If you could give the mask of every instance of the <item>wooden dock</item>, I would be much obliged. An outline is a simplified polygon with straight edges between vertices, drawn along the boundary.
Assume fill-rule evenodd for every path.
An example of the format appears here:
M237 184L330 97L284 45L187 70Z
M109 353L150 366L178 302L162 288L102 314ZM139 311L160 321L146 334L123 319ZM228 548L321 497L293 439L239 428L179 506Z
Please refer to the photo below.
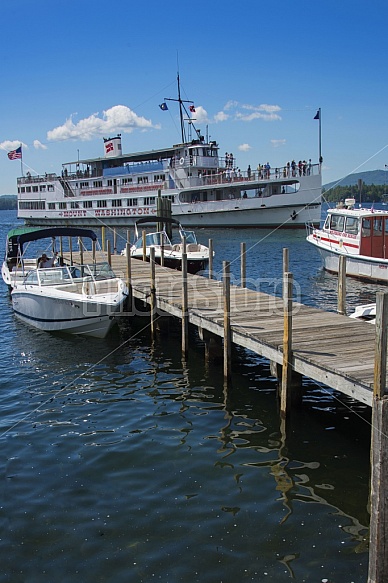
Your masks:
M294 302L292 318L292 369L298 373L334 389L368 405L372 405L375 351L375 327L368 323ZM235 344L248 349L280 365L283 361L283 346L284 328L283 299L260 292L231 285L230 290L230 309L231 341ZM222 338L224 334L223 284L219 281L196 275L187 274L188 296L188 319L191 324ZM177 317L182 318L182 273L155 264L156 309ZM146 303L151 304L151 263L131 260L131 277L133 296ZM110 261L115 272L125 278L127 258L113 254Z

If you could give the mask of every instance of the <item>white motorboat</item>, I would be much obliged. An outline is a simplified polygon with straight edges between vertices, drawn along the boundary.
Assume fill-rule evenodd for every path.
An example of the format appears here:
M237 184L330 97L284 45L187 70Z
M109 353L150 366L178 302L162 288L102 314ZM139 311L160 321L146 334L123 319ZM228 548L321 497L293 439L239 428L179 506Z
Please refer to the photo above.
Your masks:
M177 219L156 216L151 219L146 217L138 220L135 225L135 242L131 248L131 257L138 259L143 259L144 252L147 260L149 260L151 247L155 248L155 262L161 263L163 255L163 262L165 266L175 269L181 269L182 260L182 256L184 252L184 244L186 244L187 264L187 268L190 273L195 273L204 269L209 261L209 248L198 242L194 231L184 229ZM143 232L140 228L150 223L159 225L157 231L145 234L145 240L143 243ZM178 232L177 236L173 234L173 226Z
M354 319L363 320L368 322L374 324L376 320L376 302L371 304L367 304L358 306L355 310L349 317Z
M388 283L388 210L382 210L362 208L355 208L355 199L346 199L345 204L341 204L336 208L328 209L326 219L322 228L317 228L311 225L307 225L308 232L306 240L317 248L323 260L324 268L329 272L338 273L341 255L346 257L346 275L367 281Z
M18 227L9 231L7 235L5 255L1 270L2 277L7 286L11 289L16 282L22 282L28 273L28 272L37 268L42 255L47 252L52 255L52 259L56 256L56 263L61 264L61 255L58 256L58 252L62 253L62 238L74 237L93 240L97 242L97 238L94 232L89 229L85 229L69 227L41 228L37 227Z
M22 283L18 282L13 288L11 294L13 308L16 316L27 324L44 331L87 335L101 338L105 337L114 322L113 317L122 307L128 295L128 291L124 282L115 276L108 263L96 263L89 265L68 266L38 269L30 271Z
M66 254L70 259L69 264L31 269L22 280L17 276L12 281L11 299L15 315L24 322L40 330L51 332L65 332L73 334L79 334L101 338L105 337L114 322L114 316L123 308L128 292L125 282L116 276L106 261L97 262L95 258L97 237L94 232L82 229L76 229L80 242L84 243L82 237L89 236L94 244L88 253L85 247L80 248L80 253L77 257L84 257L90 252L92 256L92 261L77 264L73 261L72 252ZM24 239L32 234L19 235L19 251ZM22 270L23 260L22 256L17 256L17 265Z
M158 215L157 198L171 202L172 216L188 227L221 227L304 228L307 221L319 226L321 213L321 164L306 160L283 160L270 163L249 165L247 169L241 170L233 153L221 155L218 143L204 136L195 126L195 106L186 107L187 101L180 99L178 76L178 99L170 100L179 103L181 135L176 144L163 148L124 154L122 149L121 134L104 140L104 155L97 158L83 159L63 163L61 172L33 175L29 172L17 179L18 217L30 225L74 225L90 227L99 226L101 222L110 227L132 227L140 217Z

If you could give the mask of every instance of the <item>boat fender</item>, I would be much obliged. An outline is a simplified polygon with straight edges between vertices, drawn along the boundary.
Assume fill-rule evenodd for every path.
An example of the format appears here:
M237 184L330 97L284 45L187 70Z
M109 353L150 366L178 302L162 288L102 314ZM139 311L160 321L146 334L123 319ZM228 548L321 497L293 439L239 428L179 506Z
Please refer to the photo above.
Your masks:
M184 163L184 159L182 156L179 161L180 165L183 165Z
M84 281L82 287L82 294L88 296L97 294L96 293L96 287L95 282L91 281Z

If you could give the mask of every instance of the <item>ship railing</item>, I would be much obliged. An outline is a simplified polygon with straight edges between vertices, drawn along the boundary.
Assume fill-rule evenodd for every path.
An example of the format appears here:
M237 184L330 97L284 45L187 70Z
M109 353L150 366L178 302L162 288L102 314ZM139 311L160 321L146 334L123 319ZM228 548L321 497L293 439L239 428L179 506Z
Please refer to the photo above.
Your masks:
M57 174L53 173L42 175L32 175L28 172L26 176L18 177L17 180L17 184L30 184L39 183L58 180L58 178Z

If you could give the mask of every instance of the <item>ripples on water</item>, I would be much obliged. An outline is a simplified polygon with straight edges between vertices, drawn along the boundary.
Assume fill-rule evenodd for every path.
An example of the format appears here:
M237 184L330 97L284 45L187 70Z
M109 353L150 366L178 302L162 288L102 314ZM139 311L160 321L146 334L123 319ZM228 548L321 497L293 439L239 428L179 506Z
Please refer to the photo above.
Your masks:
M189 361L181 362L179 325L162 329L152 346L142 319L119 326L104 340L45 334L33 330L14 319L8 294L4 287L0 305L3 357L0 364L2 379L1 453L3 486L0 500L2 581L11 583L72 582L167 582L234 583L238 581L365 582L367 571L367 547L370 416L367 408L330 392L305 379L304 408L293 413L291 435L282 437L275 393L276 387L267 362L239 348L234 349L232 387L226 391L222 383L222 362L205 363L202 343L191 330ZM255 255L248 254L247 270L269 290L281 272L283 246L290 247L290 268L301 287L304 302L336 310L335 278L319 271L319 259L307 247L303 233L278 232L255 247ZM202 241L212 236L217 254L215 268L220 269L222 259L234 260L238 256L240 239L254 243L264 236L261 230L213 232L203 230L198 233ZM367 294L366 287L351 284L351 296L356 304L358 294ZM3 212L3 241L10 223ZM233 269L238 277L238 261Z

